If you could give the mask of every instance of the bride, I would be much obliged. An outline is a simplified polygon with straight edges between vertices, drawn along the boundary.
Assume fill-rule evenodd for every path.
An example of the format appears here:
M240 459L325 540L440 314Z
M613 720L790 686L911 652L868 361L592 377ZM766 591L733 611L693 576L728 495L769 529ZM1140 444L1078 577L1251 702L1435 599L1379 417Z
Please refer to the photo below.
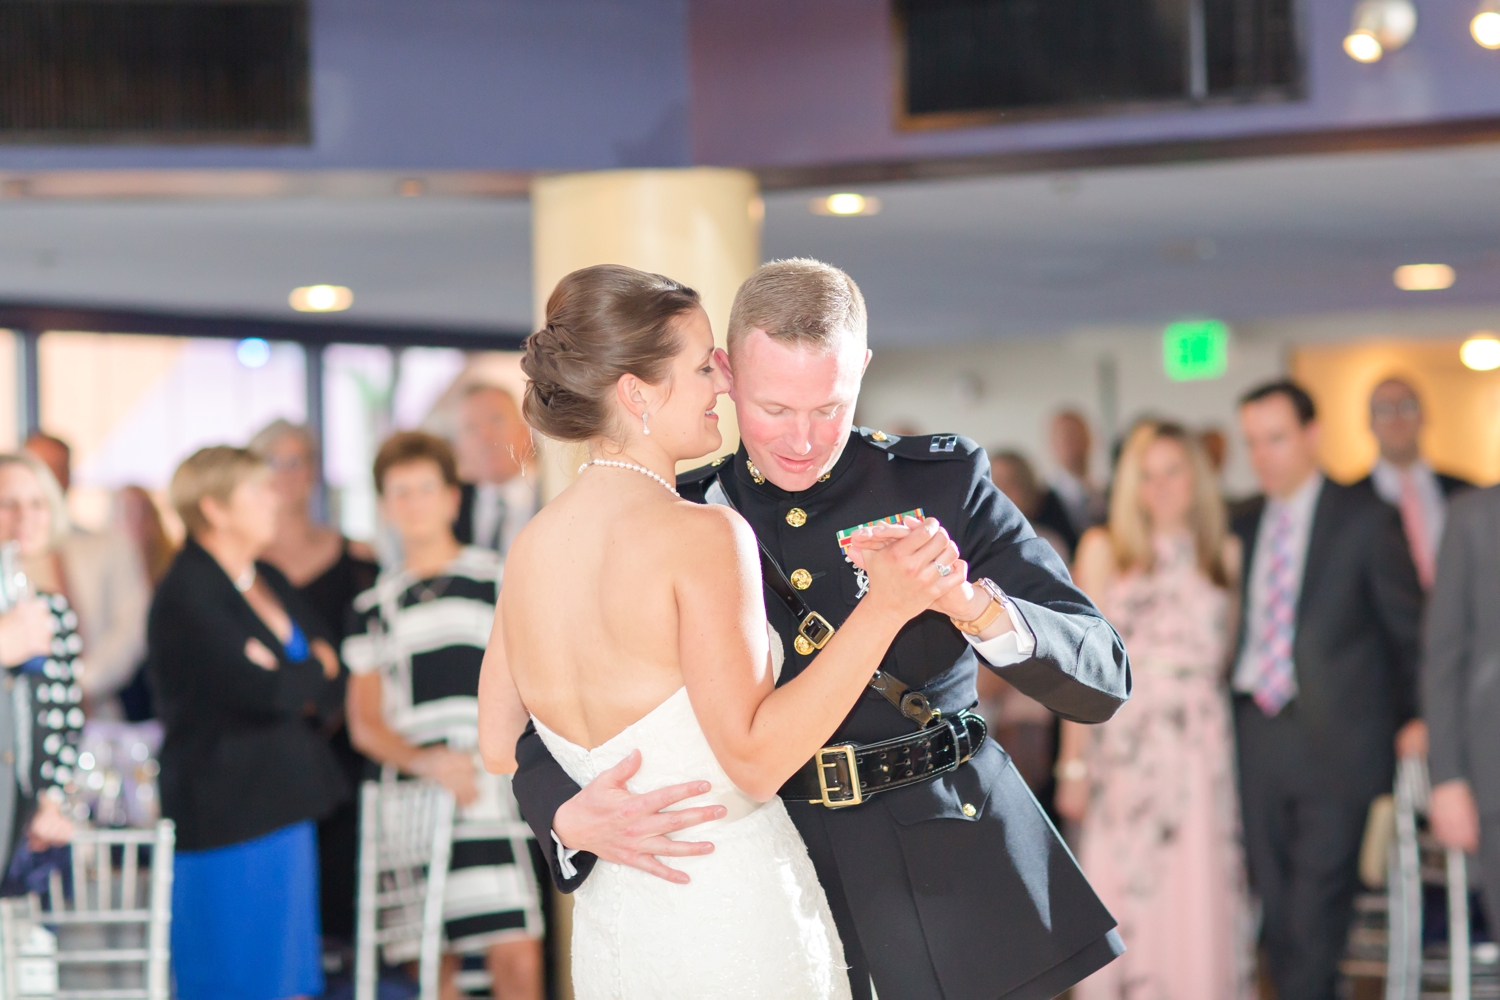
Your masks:
M667 278L618 266L597 266L565 276L548 300L546 326L527 340L525 415L534 428L551 438L587 443L589 457L577 479L531 521L510 549L502 594L481 680L481 750L491 771L515 771L514 746L529 717L554 757L580 785L639 750L643 762L629 786L635 793L706 778L705 793L685 805L712 808L717 819L703 826L712 854L682 859L678 885L626 866L601 862L576 894L571 953L577 998L849 997L842 947L806 849L775 792L827 741L858 699L899 629L968 575L946 533L932 520L859 536L856 557L870 577L869 591L810 665L780 688L781 640L767 625L756 539L747 523L727 507L683 502L673 487L676 463L718 450L721 440L713 407L729 381L715 362L711 329L695 292Z

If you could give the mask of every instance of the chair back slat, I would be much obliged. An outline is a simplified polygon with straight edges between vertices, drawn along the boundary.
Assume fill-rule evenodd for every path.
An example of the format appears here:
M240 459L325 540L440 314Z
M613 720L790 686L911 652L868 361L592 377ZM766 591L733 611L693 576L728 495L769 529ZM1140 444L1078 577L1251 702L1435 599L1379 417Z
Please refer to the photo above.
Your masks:
M121 910L134 910L140 905L137 896L137 879L139 850L137 846L132 844L125 844L122 862L121 900Z

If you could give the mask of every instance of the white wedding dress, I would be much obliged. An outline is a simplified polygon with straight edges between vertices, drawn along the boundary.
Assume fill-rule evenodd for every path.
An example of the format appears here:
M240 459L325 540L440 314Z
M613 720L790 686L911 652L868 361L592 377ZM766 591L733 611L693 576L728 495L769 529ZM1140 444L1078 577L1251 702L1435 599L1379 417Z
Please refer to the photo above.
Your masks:
M642 766L627 786L637 793L687 781L709 780L711 792L683 803L681 807L720 804L727 808L727 817L671 835L676 839L713 841L713 854L665 860L691 877L689 885L673 884L631 867L601 861L574 895L572 950L573 987L577 1000L707 1000L711 998L794 998L801 1000L842 1000L851 996L843 950L824 894L802 840L778 797L761 804L738 789L719 765L696 718L684 687L616 736L590 751L565 739L535 719L535 727L551 753L573 780L583 786L635 749L642 750ZM779 678L784 656L778 634L771 629L773 668Z

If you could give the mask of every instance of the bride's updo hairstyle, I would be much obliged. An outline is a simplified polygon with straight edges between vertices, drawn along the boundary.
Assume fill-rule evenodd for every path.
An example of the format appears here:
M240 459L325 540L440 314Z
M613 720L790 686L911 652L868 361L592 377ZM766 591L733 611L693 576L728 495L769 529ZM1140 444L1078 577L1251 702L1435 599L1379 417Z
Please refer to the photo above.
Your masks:
M610 434L614 430L611 403L619 377L629 373L654 386L666 379L681 344L674 325L676 318L700 306L697 292L669 278L619 265L598 265L574 271L560 281L547 301L545 325L527 338L521 366L528 380L522 411L530 426L556 440L579 441Z

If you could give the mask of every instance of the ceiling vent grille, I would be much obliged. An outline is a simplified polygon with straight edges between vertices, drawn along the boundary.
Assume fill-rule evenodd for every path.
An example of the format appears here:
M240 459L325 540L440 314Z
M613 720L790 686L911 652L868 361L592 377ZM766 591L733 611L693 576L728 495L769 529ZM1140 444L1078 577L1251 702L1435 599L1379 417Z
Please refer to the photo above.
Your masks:
M234 143L301 144L309 142L309 67L306 0L0 0L0 142L12 144L107 143Z
M1095 114L1173 103L1212 103L1294 99L1301 96L1301 59L1298 47L1295 0L895 0L896 41L902 77L898 82L901 124L908 127L945 127L1053 116Z

